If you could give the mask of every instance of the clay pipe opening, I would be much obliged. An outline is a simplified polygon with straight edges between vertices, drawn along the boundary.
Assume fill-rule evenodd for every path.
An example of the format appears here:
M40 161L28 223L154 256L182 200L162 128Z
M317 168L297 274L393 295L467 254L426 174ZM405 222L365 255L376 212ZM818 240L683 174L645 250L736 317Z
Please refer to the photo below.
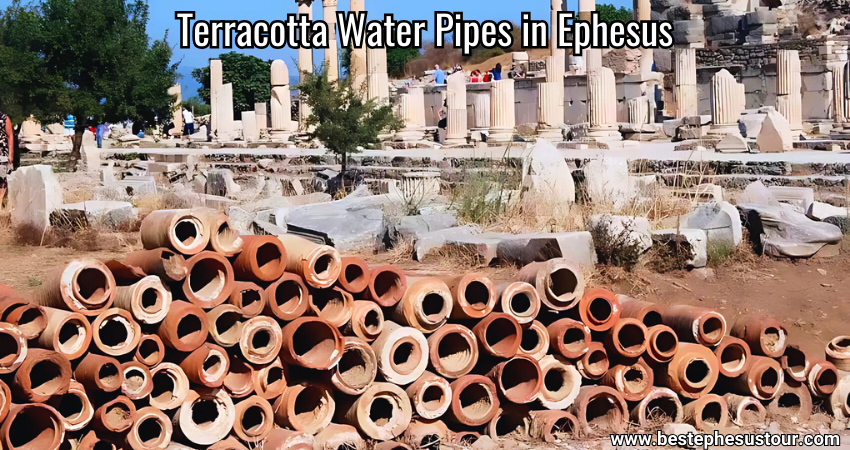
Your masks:
M251 235L242 237L244 244L242 251L233 261L233 270L236 277L242 280L248 280L258 282L271 282L281 277L286 267L287 256L286 250L280 240L273 236L259 235Z
M493 356L501 358L510 358L516 355L521 341L522 331L518 322L512 316L502 313L492 313L477 323L473 329L482 349L487 353Z
M46 405L37 403L35 404L15 405L11 407L6 419L0 427L0 441L2 448L12 450L58 449L63 440L65 429L61 417L55 409Z
M342 289L352 294L356 294L364 292L369 286L369 282L371 277L371 273L365 260L361 258L353 256L343 256L341 259L341 272L337 282Z
M166 346L182 352L190 352L201 346L208 336L208 330L206 314L201 308L190 303L182 301L173 301L171 312L163 321L158 328L158 335Z
M392 307L401 300L407 289L407 284L404 272L392 266L381 266L372 268L367 291L367 295L369 299L373 300L383 307Z
M164 360L165 352L165 347L158 335L143 335L140 340L139 345L136 350L134 359L139 362L150 368L156 366Z
M307 288L300 276L292 273L284 273L282 277L272 283L266 288L267 304L264 313L285 321L291 321L304 315L307 311L309 307L308 299L309 295Z
M454 379L470 373L478 362L478 343L474 333L467 328L456 324L447 324L429 336L427 340L428 344L430 365L435 372L445 377Z
M342 355L343 345L342 337L337 329L322 319L309 317L302 317L291 322L282 329L282 338L281 357L287 363L318 370L327 370L334 366Z
M120 389L124 380L120 362L114 358L98 355L93 353L89 353L81 360L74 371L74 378L84 386L90 394L114 392Z

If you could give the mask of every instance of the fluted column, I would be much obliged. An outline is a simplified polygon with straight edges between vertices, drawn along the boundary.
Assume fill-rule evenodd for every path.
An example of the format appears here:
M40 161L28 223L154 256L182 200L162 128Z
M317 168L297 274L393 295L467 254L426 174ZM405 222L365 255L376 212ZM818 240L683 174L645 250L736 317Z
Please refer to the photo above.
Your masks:
M727 70L723 69L718 72L712 77L711 84L711 108L712 124L709 131L712 134L740 134L737 123L740 117L744 104L743 93L743 86L737 82L734 76L730 74Z
M699 111L698 105L699 99L697 85L696 58L695 49L690 48L675 49L674 92L676 103L676 118L698 115Z
M550 55L556 58L564 64L564 68L565 70L566 58L566 50L562 48L557 48L558 21L557 14L562 11L562 0L550 0Z
M491 126L488 138L488 142L510 142L513 136L515 125L515 102L514 79L506 79L492 82L490 89L490 122Z
M387 54L385 48L367 48L366 52L367 66L367 98L382 102L388 101L389 97L389 83L387 71Z
M629 122L635 129L639 130L644 125L649 123L650 113L650 102L649 98L645 96L641 96L627 100L628 118Z
M801 67L798 50L777 50L777 90L776 108L778 112L784 116L789 123L793 135L798 136L803 129L802 120L802 94Z
M589 130L588 136L601 140L621 140L622 138L618 130L617 115L616 83L614 74L612 69L605 67L600 67L587 73L587 97Z
M490 115L491 113L490 96L489 92L485 93L477 93L472 97L473 101L472 103L473 121L471 129L479 131L484 130L488 130L491 126L491 120Z
M546 64L546 81L538 84L538 130L541 138L559 140L563 139L562 128L564 121L564 62L555 56L546 56L545 60Z
M366 94L367 64L366 47L353 47L351 51L349 70L348 76L352 77L352 87L365 96ZM365 12L365 0L350 0L350 13Z
M464 73L460 72L448 76L446 93L447 95L447 119L446 144L465 144L468 133L467 124L466 91L466 79Z
M424 139L424 132L426 125L424 99L424 89L420 86L410 86L407 92L399 95L399 105L397 111L397 115L404 123L404 128L397 133L397 137L405 142L418 141Z
M585 49L582 54L585 72L589 72L597 68L602 67L602 53L601 49ZM591 21L591 12L596 11L596 5L595 0L578 0L578 13L579 19L586 21Z
M270 136L272 140L287 140L290 132L294 128L291 116L291 103L289 83L289 74L288 69L284 61L280 60L274 60L271 65L271 96L270 103L271 123Z
M653 50L650 48L641 48L640 67L640 72L643 80L645 80L652 76L654 60ZM650 0L633 0L634 19L638 21L651 21L651 4Z
M832 75L833 101L833 120L836 125L841 126L847 122L847 118L846 103L848 94L845 89L845 78L846 62L835 62L827 64Z
M324 52L324 62L327 72L329 81L337 81L339 77L338 44L337 46L336 24L337 0L322 0L323 8L323 17L325 22L328 26L329 32L329 47Z
M304 82L304 72L312 73L314 68L313 59L313 49L301 47L298 50L298 68L300 81ZM300 97L299 118L300 125L303 131L306 131L306 121L310 114L309 100L302 96ZM312 0L296 0L298 7L298 15L307 15L308 19L312 22Z

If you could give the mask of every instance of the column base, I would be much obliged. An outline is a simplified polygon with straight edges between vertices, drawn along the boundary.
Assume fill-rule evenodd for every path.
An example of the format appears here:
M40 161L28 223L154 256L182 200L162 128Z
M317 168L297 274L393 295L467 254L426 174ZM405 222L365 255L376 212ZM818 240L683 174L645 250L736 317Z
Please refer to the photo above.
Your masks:
M538 125L538 132L539 138L554 141L564 141L564 134L562 128L554 128L544 125Z
M510 142L513 140L514 128L489 128L489 134L487 140L488 143L503 143Z
M395 140L398 141L407 142L405 143L420 141L424 139L425 135L425 131L420 129L412 129L408 130L406 129L395 133Z
M281 142L288 141L291 135L288 131L284 130L270 130L269 135L271 141L276 141Z
M460 138L456 137L450 138L447 137L443 143L442 144L447 146L452 145L464 145L468 144L467 139L465 138Z
M619 131L617 125L606 125L608 126L592 127L588 128L586 136L596 141L618 141L622 140L622 135Z
M711 124L707 133L707 135L721 138L726 135L733 134L731 135L741 136L740 131L738 124Z

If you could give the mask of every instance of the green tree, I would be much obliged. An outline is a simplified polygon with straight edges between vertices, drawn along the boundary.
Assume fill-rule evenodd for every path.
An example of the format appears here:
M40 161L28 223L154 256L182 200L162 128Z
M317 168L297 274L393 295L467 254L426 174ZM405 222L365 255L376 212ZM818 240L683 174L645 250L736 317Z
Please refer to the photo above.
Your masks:
M17 0L2 14L0 36L0 64L3 90L12 93L0 97L0 109L12 111L14 120L21 120L25 115L34 114L40 120L54 120L69 112L77 118L71 162L74 168L79 158L83 132L91 120L115 122L126 120L151 123L168 120L173 99L166 91L177 79L176 64L171 62L172 52L166 38L151 42L147 34L148 6L145 0L42 0L36 7L22 6Z
M416 48L391 48L387 50L387 58L388 74L390 77L401 78L405 76L405 68L408 62L420 58L422 55L420 49ZM351 53L350 48L343 48L340 57L340 67L344 68L347 72L350 68Z
M194 96L182 102L182 107L190 111L194 111L194 116L203 116L211 114L211 109L210 105L205 103L197 96Z
M633 20L633 10L621 6L618 10L613 4L597 4L596 10L599 14L600 20L607 22L622 21L624 22Z
M335 83L328 81L326 70L322 69L316 73L304 73L302 82L297 86L301 95L309 99L311 113L305 122L312 131L309 134L311 138L320 140L332 153L341 156L342 174L346 172L348 154L359 153L361 148L379 145L378 134L384 130L399 129L402 125L389 105L380 105L373 100L363 100L364 93L354 88L349 78L341 79Z
M235 117L239 117L240 111L253 111L255 103L269 102L271 93L270 78L271 62L263 60L255 56L234 52L221 54L218 58L222 61L223 83L233 83L233 102ZM205 103L210 104L210 77L209 66L197 68L192 71L192 76L201 86L198 90L198 95Z

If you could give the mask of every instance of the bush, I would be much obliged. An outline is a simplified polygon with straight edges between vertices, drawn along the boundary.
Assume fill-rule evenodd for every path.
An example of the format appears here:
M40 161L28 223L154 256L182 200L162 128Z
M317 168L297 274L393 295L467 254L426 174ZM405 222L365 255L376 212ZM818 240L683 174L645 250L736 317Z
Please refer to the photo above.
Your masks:
M649 267L658 272L663 273L678 270L686 269L691 261L695 256L693 249L685 237L681 236L677 236L667 241L655 241L650 254Z
M616 230L609 219L602 218L587 228L591 234L599 263L621 267L630 272L638 262L643 252L643 247L640 241L634 237L632 224L626 223L620 230Z

